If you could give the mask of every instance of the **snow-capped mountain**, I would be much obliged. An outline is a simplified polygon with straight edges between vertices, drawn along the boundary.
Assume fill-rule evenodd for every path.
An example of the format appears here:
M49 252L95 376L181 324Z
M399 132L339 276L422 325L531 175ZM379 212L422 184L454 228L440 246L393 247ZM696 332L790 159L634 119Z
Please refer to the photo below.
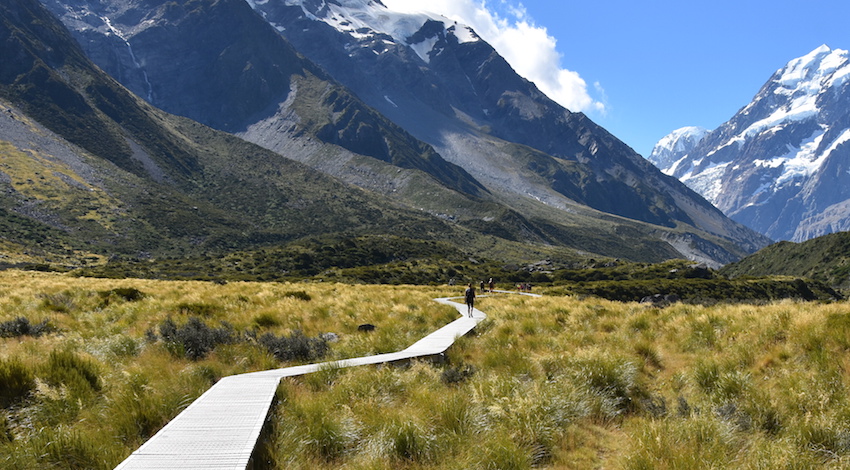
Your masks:
M793 60L773 74L751 102L728 121L704 137L695 148L688 150L675 161L663 160L661 153L654 161L665 173L675 176L705 197L732 218L774 239L800 241L828 233L850 229L850 187L847 183L850 169L850 56L846 50L832 49L824 45L804 56Z
M648 158L653 164L662 169L669 170L673 168L675 163L685 156L699 144L709 131L705 128L693 126L678 129L667 135L657 142Z

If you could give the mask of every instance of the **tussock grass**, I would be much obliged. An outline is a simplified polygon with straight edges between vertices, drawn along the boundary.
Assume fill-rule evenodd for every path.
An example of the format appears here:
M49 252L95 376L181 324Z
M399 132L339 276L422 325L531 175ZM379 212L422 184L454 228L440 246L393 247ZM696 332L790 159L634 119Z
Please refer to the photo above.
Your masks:
M731 304L707 306L676 304L663 308L636 304L552 296L543 298L497 297L487 299L488 320L471 336L460 340L448 354L446 364L417 363L407 368L384 367L349 370L324 387L313 387L307 378L294 379L285 386L291 399L279 407L279 439L290 443L279 446L279 459L300 468L620 468L846 468L850 461L846 367L850 364L843 328L845 303L826 304L785 301L761 305ZM290 407L298 407L318 403L339 413L354 436L332 462L298 457L297 440L307 429L287 419ZM400 458L398 441L422 448L416 459Z
M52 273L0 271L0 322L9 333L0 340L0 468L112 468L219 379L226 375L281 367L317 356L314 340L321 333L335 333L340 340L321 346L327 359L376 354L401 345L400 350L445 323L454 310L430 301L445 292L431 288L362 286L356 288L338 284L172 282L168 281L87 279ZM284 337L295 352L307 350L308 356L277 357L258 340L267 333L279 341ZM325 384L315 390L332 387L341 372L330 370L312 378ZM357 331L358 324L374 323L378 330L369 335ZM332 461L333 444L324 451Z
M608 468L848 468L850 464L850 323L847 304L788 301L761 304L671 305L663 307L552 295L541 298L498 296L483 298L480 306L490 317L448 351L443 361L344 369L330 366L315 374L287 379L279 387L277 407L265 448L271 468L445 469ZM0 424L0 464L5 468L111 468L224 375L287 366L259 342L260 337L311 339L334 332L340 339L327 345L326 361L401 349L457 317L457 312L430 299L457 293L445 288L400 286L350 286L328 283L231 283L80 279L58 274L0 272L0 323L22 318L47 320L55 329L40 336L0 337L0 387L4 387ZM200 358L173 355L173 348L159 338L158 327L170 317L177 329L193 320L212 328L231 324L234 342L214 345ZM116 289L135 289L145 295L125 297ZM364 322L378 326L370 333L356 330Z

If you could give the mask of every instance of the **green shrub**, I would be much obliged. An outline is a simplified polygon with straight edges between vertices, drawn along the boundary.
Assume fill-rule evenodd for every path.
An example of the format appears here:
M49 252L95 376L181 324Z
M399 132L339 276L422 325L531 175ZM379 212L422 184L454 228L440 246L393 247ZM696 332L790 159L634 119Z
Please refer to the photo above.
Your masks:
M14 438L7 415L4 413L0 413L0 445L7 444L13 442Z
M824 451L830 454L845 455L850 455L850 432L847 428L829 420L823 419L810 419L800 425L796 431L798 439L803 446L818 451Z
M484 424L484 411L481 407L476 405L472 399L460 393L455 393L439 402L436 414L436 422L440 428L461 436L471 434L482 428Z
M304 422L302 427L305 431L304 442L309 452L324 461L331 462L340 458L355 444L357 435L351 427L339 417L338 411L334 407L330 407L325 403L320 401L313 403L309 403L299 410L299 415Z
M4 408L25 398L36 388L35 375L24 365L19 361L15 359L0 359L0 407Z
M268 312L264 312L257 316L253 320L253 324L260 328L266 328L278 326L280 325L280 321L278 320L277 316L273 314Z
M119 358L127 358L136 356L141 349L140 340L134 339L133 337L121 335L116 335L106 340L106 350L112 355Z
M304 301L311 301L312 297L306 292L302 290L303 291L289 291L283 294L285 297L289 297Z
M671 418L641 422L639 427L630 433L635 440L632 452L625 456L623 468L630 470L650 470L658 468L686 469L730 468L730 460L735 451L733 436L728 428L724 423L709 415L698 415L689 419Z
M599 355L574 360L573 365L575 378L584 382L591 393L600 399L598 413L604 418L609 419L617 416L627 411L635 411L636 399L641 397L643 393L637 382L638 370L635 364L627 359L603 355Z
M117 464L120 457L114 450L106 447L108 441L99 436L71 431L66 431L61 430L45 430L34 441L39 453L39 461L45 466L42 468L59 468L73 470L93 470L102 469L106 470L112 468Z
M0 322L0 337L16 337L25 336L38 337L56 331L46 319L36 324L32 324L26 317L19 317L5 322Z
M395 422L389 425L385 431L388 439L389 449L393 457L400 460L419 462L423 462L428 460L432 457L432 453L434 449L435 437L430 434L421 426L416 423L408 421L402 422Z
M634 347L635 353L644 359L648 365L658 368L663 368L663 366L658 348L648 341L642 340L636 343Z
M314 392L324 390L329 390L348 369L339 367L338 363L332 362L321 365L317 371L313 373L305 375L302 379L307 386Z
M232 327L224 321L220 328L212 328L196 317L190 317L184 325L178 328L170 317L159 325L160 336L176 355L183 355L192 360L198 360L203 358L219 344L229 344L235 342L235 335Z
M463 364L456 367L448 367L443 370L440 377L442 382L447 385L455 385L464 382L475 373L475 367L467 364Z
M53 350L50 354L43 370L46 382L54 386L65 385L74 396L85 395L101 389L101 383L98 373L98 366L91 360L85 359L68 350Z
M304 361L311 361L319 359L325 356L329 349L327 341L320 337L314 338L309 338L298 329L287 336L282 335L278 337L271 333L267 333L261 336L258 341L262 345L279 360L284 362L297 360Z
M108 404L112 418L109 425L116 437L126 442L139 442L150 437L158 430L167 423L176 411L186 406L188 397L184 397L173 390L163 390L149 385L147 377L140 374L128 374L127 383L115 392Z
M505 436L492 442L488 442L481 451L480 463L477 467L489 470L527 470L532 468L532 457L531 452L520 446L507 436Z
M135 288L116 288L98 292L99 295L105 305L109 305L113 299L120 299L129 302L133 302L141 300L145 298L146 294Z
M723 328L724 322L718 318L713 316L706 316L708 317L690 321L691 331L687 343L689 347L693 349L706 348L712 348L716 346L719 338L718 332Z
M694 370L694 379L696 383L703 392L710 394L716 390L720 381L720 371L719 367L716 363L709 361L698 361Z
M835 313L826 318L826 336L834 341L841 348L845 350L850 350L850 313Z

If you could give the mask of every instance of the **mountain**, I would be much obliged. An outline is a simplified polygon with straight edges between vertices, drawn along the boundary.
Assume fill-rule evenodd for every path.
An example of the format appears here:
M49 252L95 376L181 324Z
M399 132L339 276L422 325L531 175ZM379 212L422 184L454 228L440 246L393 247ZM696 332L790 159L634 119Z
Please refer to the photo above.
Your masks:
M801 277L817 280L845 289L850 288L850 232L839 232L818 237L799 243L784 241L769 246L737 262L724 266L720 273L729 277L756 276L772 276L777 275Z
M846 174L850 168L850 64L847 51L821 46L805 56L793 60L773 74L752 101L728 121L704 137L700 143L673 162L657 158L653 160L666 173L680 179L734 219L776 240L802 241L821 235L850 229L850 188L846 183Z
M374 0L318 1L249 2L300 52L319 65L373 107L422 140L432 145L444 158L465 168L488 188L506 198L531 197L563 210L575 210L579 204L604 212L667 227L683 223L732 239L744 238L738 227L721 220L711 207L676 182L663 177L631 149L582 114L570 112L548 98L531 83L519 76L499 54L470 28L437 15L396 13Z
M241 0L43 0L65 24L92 60L150 104L245 138L275 152L268 162L297 160L338 179L364 188L374 204L408 208L422 221L431 216L465 232L538 247L564 247L581 252L646 261L685 257L717 265L732 261L768 243L766 239L727 218L679 182L663 174L585 116L562 109L520 76L471 30L435 16L399 15L377 2L351 1L322 4L279 2L255 3L273 10L257 11ZM317 49L341 60L338 66L351 72L346 75L307 53ZM408 44L379 31L379 25L392 31L416 30ZM338 13L352 17L333 26L319 18L331 19ZM353 80L375 89L357 88L345 80ZM300 42L282 32L302 32ZM371 28L354 21L368 16ZM234 172L241 172L240 163L233 162ZM310 42L314 34L325 42ZM228 197L220 191L211 196Z
M219 254L241 249L283 244L317 234L339 234L347 237L392 232L399 236L424 240L475 240L475 235L428 214L406 209L379 195L365 191L231 135L164 112L139 99L90 62L62 24L35 0L0 3L0 118L0 241L4 263L43 261L79 265L109 256L139 258Z
M709 131L705 128L693 126L678 129L664 137L655 145L650 155L647 159L660 168L664 169L672 167L672 165L688 154L699 144Z
M410 206L488 233L513 232L512 238L579 248L585 231L600 234L609 246L631 242L623 233L638 233L650 244L663 246L680 256L725 264L766 244L766 239L733 222L673 178L666 177L620 141L579 113L572 113L548 99L534 85L516 74L507 62L469 28L435 15L408 15L391 11L379 2L363 0L250 2L254 12L241 0L193 0L182 2L127 0L43 0L73 32L90 57L123 84L158 107L232 133L339 178Z

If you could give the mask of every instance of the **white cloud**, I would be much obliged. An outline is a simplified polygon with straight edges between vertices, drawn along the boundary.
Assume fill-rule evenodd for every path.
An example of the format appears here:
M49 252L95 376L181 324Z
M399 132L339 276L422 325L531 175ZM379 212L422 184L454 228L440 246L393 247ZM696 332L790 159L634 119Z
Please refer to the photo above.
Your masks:
M571 111L592 111L605 114L605 102L594 99L588 91L587 83L578 73L561 67L561 55L556 48L557 39L548 34L547 28L535 24L529 16L523 5L512 0L502 0L496 1L504 13L500 14L484 0L381 0L386 6L394 10L408 12L430 12L437 13L470 26L502 55L520 75L535 83L545 94ZM604 91L599 83L594 83L594 89L604 98Z

